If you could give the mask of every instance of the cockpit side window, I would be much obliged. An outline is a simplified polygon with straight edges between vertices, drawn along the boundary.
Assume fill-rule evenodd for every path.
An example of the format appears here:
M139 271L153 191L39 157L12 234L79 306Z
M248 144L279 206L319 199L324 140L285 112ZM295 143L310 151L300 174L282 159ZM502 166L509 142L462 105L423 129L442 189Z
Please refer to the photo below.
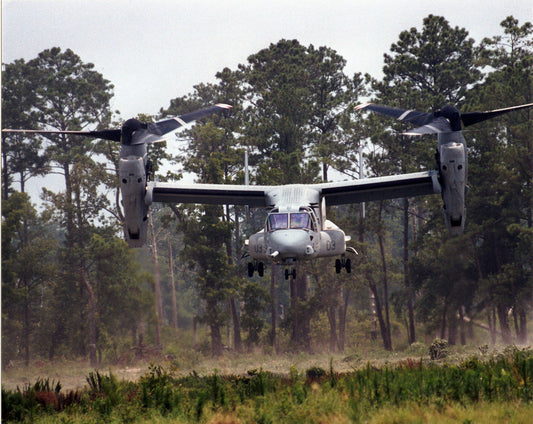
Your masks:
M310 215L307 213L291 213L290 218L290 228L297 229L297 228L310 229L312 228Z
M288 214L286 213L273 213L268 216L268 227L269 231L272 231L282 229L287 229L288 227Z

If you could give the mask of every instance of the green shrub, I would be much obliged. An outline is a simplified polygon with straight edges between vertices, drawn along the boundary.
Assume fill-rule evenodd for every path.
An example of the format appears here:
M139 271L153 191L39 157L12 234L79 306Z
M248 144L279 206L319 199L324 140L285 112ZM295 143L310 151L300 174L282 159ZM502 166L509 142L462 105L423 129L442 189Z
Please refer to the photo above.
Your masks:
M326 371L322 368L317 366L309 367L306 371L306 376L308 379L315 380L320 379L326 375Z
M413 342L406 350L406 352L411 355L422 356L428 353L428 349L427 345L421 342Z
M447 340L436 338L432 343L429 348L429 353L431 360L435 360L444 359L448 356L449 352L449 348Z
M89 395L91 399L93 408L102 416L106 416L110 415L115 407L123 401L122 391L116 378L110 371L109 375L100 374L98 370L94 372L90 372L86 379L89 386Z
M149 368L149 372L140 379L141 399L141 406L145 409L153 408L158 409L164 416L178 407L180 403L180 398L179 391L175 389L173 384L174 380L171 375L164 370L161 366L150 364Z

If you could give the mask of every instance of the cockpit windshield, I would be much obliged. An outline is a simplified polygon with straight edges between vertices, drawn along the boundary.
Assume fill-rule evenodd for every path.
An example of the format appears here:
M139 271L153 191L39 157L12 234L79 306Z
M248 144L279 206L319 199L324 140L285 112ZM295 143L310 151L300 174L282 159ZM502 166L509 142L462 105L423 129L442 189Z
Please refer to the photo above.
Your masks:
M273 213L268 216L268 226L270 231L282 229L287 229L288 227L288 214L286 213Z
M309 214L304 212L305 213L291 213L290 216L290 228L296 229L300 228L307 229L311 229L311 221L310 216Z
M273 213L268 216L268 230L272 231L291 228L292 229L313 229L311 217L309 213L305 212L301 212L299 213Z

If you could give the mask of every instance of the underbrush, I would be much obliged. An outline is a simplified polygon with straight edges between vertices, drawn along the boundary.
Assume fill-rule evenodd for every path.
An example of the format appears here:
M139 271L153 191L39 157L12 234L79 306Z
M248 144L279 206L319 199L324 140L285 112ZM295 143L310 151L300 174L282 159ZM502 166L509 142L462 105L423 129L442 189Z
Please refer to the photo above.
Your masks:
M119 380L113 373L90 372L86 378L86 387L82 390L63 391L60 383L43 379L15 390L2 389L2 422L60 422L67 423L90 422L129 423L135 422L170 423L191 422L252 423L387 422L410 421L453 422L453 417L462 422L509 422L524 422L533 413L533 350L515 348L496 355L473 355L456 364L452 364L409 357L396 362L377 367L368 362L363 368L337 372L331 359L328 367L312 366L303 372L292 365L285 373L276 373L262 369L251 369L241 374L222 374L217 371L205 376L193 371L186 375L178 375L171 367L165 368L160 365L151 365L146 373L136 381Z

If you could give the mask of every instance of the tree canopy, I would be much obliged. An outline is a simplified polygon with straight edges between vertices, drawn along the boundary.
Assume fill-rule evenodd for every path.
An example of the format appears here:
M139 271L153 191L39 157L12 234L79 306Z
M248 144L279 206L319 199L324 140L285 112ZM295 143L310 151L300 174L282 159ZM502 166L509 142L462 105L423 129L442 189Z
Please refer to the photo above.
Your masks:
M327 213L352 237L359 253L354 274L337 276L330 262L301 263L296 280L285 285L277 266L268 267L263 278L244 279L245 267L241 260L244 237L263 227L264 211L231 206L168 205L152 208L153 237L150 246L134 251L121 239L122 212L117 189L117 145L70 135L25 136L2 133L2 363L59 356L88 357L92 364L164 349L191 333L193 349L220 356L225 349L262 348L268 351L321 348L340 350L363 343L381 343L388 351L435 335L457 344L476 340L480 331L488 331L493 341L526 343L533 296L532 254L533 236L533 164L531 111L521 111L482 124L475 132L464 133L469 147L468 221L464 236L449 238L440 218L440 199L433 197L367 203L364 217L360 205L331 208ZM383 77L345 73L346 60L330 46L304 46L297 40L282 39L252 54L234 70L225 68L216 74L216 83L198 83L191 93L174 98L155 118L185 113L218 102L233 104L231 113L208 118L177 134L183 149L171 155L164 144L150 147L155 179L174 181L189 173L200 183L244 184L244 152L249 153L252 184L314 183L342 173L353 175L364 166L367 177L433 169L436 139L426 136L416 139L397 134L405 125L354 112L353 107L363 100L429 112L450 103L465 111L494 109L532 102L533 26L508 16L501 22L502 32L475 42L465 28L453 27L444 17L430 15L417 27L402 32L384 55ZM67 130L96 129L122 119L110 111L114 85L73 52L53 46L28 62L21 59L3 65L2 112L4 127L39 128ZM56 192L43 188L40 211L25 193L30 178L53 172L62 175L64 188ZM359 144L365 146L362 163L357 155Z

